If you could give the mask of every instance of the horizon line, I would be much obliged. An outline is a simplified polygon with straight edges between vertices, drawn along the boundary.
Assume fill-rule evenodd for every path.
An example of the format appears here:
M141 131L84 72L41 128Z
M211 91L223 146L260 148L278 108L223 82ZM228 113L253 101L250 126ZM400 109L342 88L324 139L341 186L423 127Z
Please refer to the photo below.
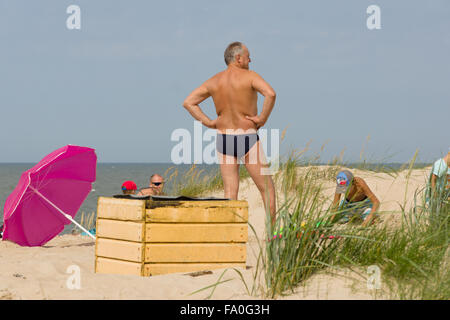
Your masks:
M219 165L215 163L211 164L199 163L176 164L169 162L97 162L97 164L162 164L166 165L169 164L174 166L185 165ZM409 163L409 161L403 162L397 161L399 162L377 162L357 161L353 161L355 162L350 162L338 164L333 165L352 164L369 164L367 165L374 164L402 164ZM2 164L36 164L39 162L0 162L0 166ZM312 165L331 165L330 163L322 162L311 162ZM433 164L434 161L430 162L415 162L415 164Z

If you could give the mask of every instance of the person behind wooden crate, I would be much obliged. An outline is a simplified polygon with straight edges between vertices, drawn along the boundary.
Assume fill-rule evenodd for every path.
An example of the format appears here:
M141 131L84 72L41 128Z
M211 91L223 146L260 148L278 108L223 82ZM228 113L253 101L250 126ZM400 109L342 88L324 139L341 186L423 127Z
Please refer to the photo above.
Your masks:
M137 192L137 195L141 196L145 196L150 195L150 196L159 195L164 195L163 189L164 187L164 179L161 175L157 174L153 174L150 178L149 187L141 189Z
M121 188L124 195L133 195L137 193L137 186L135 182L131 181L126 181L122 184Z

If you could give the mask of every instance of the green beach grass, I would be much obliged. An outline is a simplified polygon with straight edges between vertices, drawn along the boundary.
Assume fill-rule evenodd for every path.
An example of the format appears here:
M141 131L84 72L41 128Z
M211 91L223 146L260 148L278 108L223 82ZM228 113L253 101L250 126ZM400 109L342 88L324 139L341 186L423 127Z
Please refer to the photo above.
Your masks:
M301 158L304 152L291 152L274 178L279 193L277 206L278 210L274 233L258 235L250 224L252 231L257 238L259 251L254 253L257 257L257 262L253 272L252 283L247 283L239 269L227 269L222 273L217 282L196 292L212 288L211 297L216 287L229 280L222 280L226 272L233 270L244 283L249 295L266 298L273 298L294 293L297 288L319 271L332 273L337 270L350 270L360 279L365 279L369 276L360 271L372 266L380 268L383 287L377 295L392 299L450 299L449 238L449 216L450 208L446 196L438 197L427 203L421 190L416 190L413 208L406 210L404 205L397 213L402 216L400 226L391 226L383 223L363 228L359 223L351 223L344 225L330 224L330 218L333 214L325 204L323 193L324 189L324 181L333 181L338 171L344 166L336 161L321 170L316 166L312 166L312 160L316 161L317 157L306 161ZM411 161L397 169L371 166L371 172L383 172L395 177L403 170L407 170L407 182L405 186L405 201L409 178L413 169L422 165L416 166L417 151ZM366 170L368 162L364 162L358 169ZM220 189L219 182L209 184ZM270 221L268 212L266 212L266 222ZM206 192L208 188L206 183L202 192ZM305 167L302 171L296 170L300 167ZM270 226L266 224L266 230L270 230Z
M217 169L211 173L206 173L204 169L200 169L194 164L187 171L181 174L176 167L169 167L164 174L166 178L166 184L171 183L173 187L171 193L175 195L181 195L191 197L197 197L205 195L205 194L223 189L223 183L219 169ZM242 180L250 176L244 166L240 166L239 175L241 180Z

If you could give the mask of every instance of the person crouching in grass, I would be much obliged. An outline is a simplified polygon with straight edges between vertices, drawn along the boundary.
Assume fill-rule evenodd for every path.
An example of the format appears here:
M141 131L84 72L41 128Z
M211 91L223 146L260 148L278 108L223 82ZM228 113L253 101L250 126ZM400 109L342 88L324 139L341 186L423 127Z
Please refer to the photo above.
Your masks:
M334 214L331 218L331 222L335 222L336 219L338 223L345 223L356 220L362 220L362 226L366 226L374 221L377 216L377 212L381 203L361 177L354 177L352 173L348 170L344 170L339 172L336 178L337 185L332 206L332 211L338 211L338 214ZM344 198L340 200L342 194L344 194Z

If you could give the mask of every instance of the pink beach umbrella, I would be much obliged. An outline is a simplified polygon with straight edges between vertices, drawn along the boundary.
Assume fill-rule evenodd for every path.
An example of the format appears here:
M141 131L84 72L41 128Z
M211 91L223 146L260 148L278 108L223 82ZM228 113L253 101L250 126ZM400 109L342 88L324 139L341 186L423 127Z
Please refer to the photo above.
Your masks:
M69 145L56 150L44 158L36 165L22 174L16 187L6 200L4 208L4 228L3 239L12 241L23 246L39 246L43 245L56 236L64 229L64 225L73 223L95 239L88 231L75 221L74 217L91 190L91 184L96 180L96 166L97 158L94 149L77 146Z

